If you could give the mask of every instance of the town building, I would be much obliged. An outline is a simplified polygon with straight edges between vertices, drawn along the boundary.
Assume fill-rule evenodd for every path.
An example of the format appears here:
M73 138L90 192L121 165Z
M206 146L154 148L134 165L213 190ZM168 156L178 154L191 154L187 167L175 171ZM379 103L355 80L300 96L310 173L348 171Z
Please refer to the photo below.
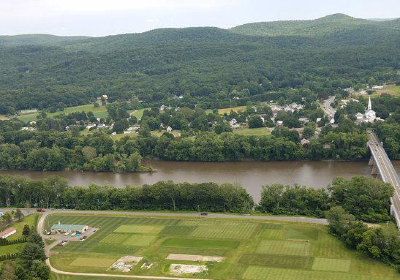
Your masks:
M65 224L57 223L59 224L54 224L51 228L51 233L55 234L56 233L64 233L68 232L73 233L82 233L87 231L88 230L88 226L86 225L79 225Z
M367 109L365 113L365 118L366 122L370 122L370 123L374 122L376 118L376 114L374 110L372 110L372 106L371 99L369 96L368 106Z
M140 126L138 125L133 125L135 126L131 126L124 131L124 134L138 133L140 129Z
M12 227L10 228L9 228L1 232L0 233L0 238L3 239L4 239L16 233L16 229Z

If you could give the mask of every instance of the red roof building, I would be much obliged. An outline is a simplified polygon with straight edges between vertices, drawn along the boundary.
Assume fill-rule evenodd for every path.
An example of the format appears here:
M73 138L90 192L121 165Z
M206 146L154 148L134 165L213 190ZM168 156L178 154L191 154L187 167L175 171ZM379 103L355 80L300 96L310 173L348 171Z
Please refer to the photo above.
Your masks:
M16 229L12 227L10 228L9 228L2 232L0 232L0 238L3 238L4 239L16 233Z

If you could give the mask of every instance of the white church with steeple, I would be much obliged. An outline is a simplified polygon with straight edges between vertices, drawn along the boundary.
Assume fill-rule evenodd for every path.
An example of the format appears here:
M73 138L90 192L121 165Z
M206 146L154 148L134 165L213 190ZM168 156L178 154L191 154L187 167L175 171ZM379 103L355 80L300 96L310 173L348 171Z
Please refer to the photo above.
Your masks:
M368 106L364 116L365 122L367 122L371 123L375 121L376 119L376 114L374 110L372 110L371 96L370 98L369 96Z
M356 116L356 122L357 124L366 123L372 123L376 121L383 121L382 119L376 116L376 112L373 110L372 109L372 105L371 98L369 97L367 109L364 114L360 113L358 113L354 116Z

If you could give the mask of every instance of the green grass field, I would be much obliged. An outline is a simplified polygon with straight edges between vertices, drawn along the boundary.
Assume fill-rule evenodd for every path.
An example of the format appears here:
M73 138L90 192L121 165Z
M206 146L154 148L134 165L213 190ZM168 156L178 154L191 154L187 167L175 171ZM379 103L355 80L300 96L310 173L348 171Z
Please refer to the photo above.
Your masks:
M46 221L47 228L56 223L85 224L99 228L95 234L83 242L71 242L64 247L54 247L50 261L55 268L65 271L91 273L117 273L106 270L112 263L121 257L129 255L144 258L132 271L124 274L155 276L172 276L169 271L170 263L207 265L209 272L186 277L221 279L270 280L353 280L380 280L399 279L399 274L389 267L345 247L343 243L327 233L327 227L307 224L239 220L200 218L175 218L114 216L98 215L94 216L84 215L60 214L50 216ZM220 263L166 260L168 254L188 254L225 257L224 261ZM87 277L52 275L52 280L62 280L93 279ZM144 262L153 263L151 269L141 269L140 267Z
M233 133L241 135L248 135L246 136L252 135L256 136L263 135L269 135L271 134L268 128L266 127L262 127L260 128L243 128L235 129L234 128Z
M35 226L37 222L40 215L41 214L34 213L36 214L32 214L25 217L19 222L14 223L10 226L15 228L17 232L6 239L9 240L15 240L23 237L22 232L24 225L29 225L27 226L31 227ZM0 256L3 255L19 253L21 252L25 245L25 243L18 243L20 244L16 244L4 246L0 246ZM10 227L8 227L4 227L6 228L1 229L2 231Z
M82 112L80 111L88 112L92 111L93 112L95 117L98 118L106 118L108 115L107 110L105 106L94 107L94 105L92 104L86 104L88 105L83 105L65 108L64 111L59 111L52 113L47 113L48 117L53 117L57 115L64 114L66 115L75 112ZM27 122L35 120L38 113L31 113L33 114L28 114L17 117L18 119L22 121Z
M392 85L388 85L387 87L381 90L377 90L370 95L372 99L378 97L383 94L395 95L396 96L400 95L400 86ZM368 98L368 96L365 96L365 98Z

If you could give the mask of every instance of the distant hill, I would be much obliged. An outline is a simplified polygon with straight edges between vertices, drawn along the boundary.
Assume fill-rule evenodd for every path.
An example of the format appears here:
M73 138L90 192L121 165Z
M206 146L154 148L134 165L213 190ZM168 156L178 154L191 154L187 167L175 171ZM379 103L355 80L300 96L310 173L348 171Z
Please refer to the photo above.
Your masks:
M79 41L89 38L90 37L78 36L58 36L43 34L30 34L28 35L2 36L0 36L0 46L10 46L33 45L63 45L71 43L75 43Z
M304 36L311 37L331 34L345 31L354 30L363 27L372 27L387 28L400 27L397 20L377 21L354 18L343 14L334 14L314 20L279 21L271 22L267 22L251 23L238 26L231 29L231 31L238 34L258 36Z
M0 113L12 113L19 109L73 106L86 104L102 94L107 94L111 102L120 99L141 101L142 106L158 106L165 104L182 107L200 104L204 108L218 108L234 105L245 105L250 101L277 100L279 96L294 96L300 93L311 93L323 98L355 84L380 83L398 79L397 73L400 69L400 19L381 22L353 18L340 13L311 21L294 21L248 24L229 29L210 27L156 29L149 32L101 37L62 37L47 35L0 36Z

